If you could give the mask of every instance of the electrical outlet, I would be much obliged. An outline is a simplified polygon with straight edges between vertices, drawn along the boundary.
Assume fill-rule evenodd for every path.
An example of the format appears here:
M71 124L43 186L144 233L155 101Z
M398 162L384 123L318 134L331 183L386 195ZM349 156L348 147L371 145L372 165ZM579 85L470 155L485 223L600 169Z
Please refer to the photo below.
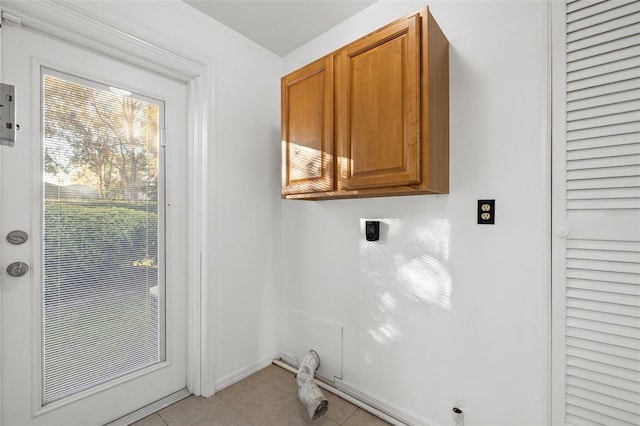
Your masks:
M495 224L495 200L478 200L477 217L477 224Z

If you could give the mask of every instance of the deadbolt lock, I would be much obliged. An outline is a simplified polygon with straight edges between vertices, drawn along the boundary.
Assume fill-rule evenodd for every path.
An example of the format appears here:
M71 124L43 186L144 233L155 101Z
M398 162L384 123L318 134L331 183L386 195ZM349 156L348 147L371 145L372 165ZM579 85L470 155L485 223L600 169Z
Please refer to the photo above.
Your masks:
M9 275L13 277L20 277L25 275L29 270L29 268L27 264L23 262L14 262L8 266L6 270Z
M6 237L8 242L13 245L19 245L25 243L28 239L28 235L26 232L19 230L15 230L8 233L7 237Z

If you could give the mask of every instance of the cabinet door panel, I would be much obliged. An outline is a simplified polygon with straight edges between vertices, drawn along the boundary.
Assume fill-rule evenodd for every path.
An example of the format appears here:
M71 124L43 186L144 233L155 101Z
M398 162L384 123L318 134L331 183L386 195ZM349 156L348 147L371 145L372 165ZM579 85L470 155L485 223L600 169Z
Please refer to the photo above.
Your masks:
M420 15L415 15L398 22L349 45L337 53L338 67L337 71L338 89L336 122L338 127L339 163L340 176L339 189L352 189L420 184L420 131L419 127L420 99L419 87L420 81Z
M333 190L333 159L332 104L333 76L332 59L327 57L313 63L283 78L281 88L282 96L282 195L326 191Z

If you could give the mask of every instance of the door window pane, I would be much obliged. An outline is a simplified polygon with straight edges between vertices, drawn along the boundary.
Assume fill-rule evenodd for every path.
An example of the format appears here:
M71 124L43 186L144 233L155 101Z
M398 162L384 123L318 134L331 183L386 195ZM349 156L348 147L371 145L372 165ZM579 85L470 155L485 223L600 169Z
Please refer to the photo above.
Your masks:
M43 70L43 220L42 331L43 405L161 362L164 358L164 311L162 249L163 211L159 209L163 185L159 136L163 120L163 103L53 71Z

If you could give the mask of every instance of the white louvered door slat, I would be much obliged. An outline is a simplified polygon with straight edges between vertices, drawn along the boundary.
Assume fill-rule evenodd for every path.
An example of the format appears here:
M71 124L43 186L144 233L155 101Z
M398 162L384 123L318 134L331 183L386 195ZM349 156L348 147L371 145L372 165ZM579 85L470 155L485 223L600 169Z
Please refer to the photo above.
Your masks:
M607 395L623 401L633 402L638 398L638 394L635 392L631 392L623 389L610 386L600 383L596 381L588 380L582 378L570 376L571 377L567 377L567 383L576 389L583 389L599 393L600 394Z
M603 188L635 187L640 186L640 176L632 176L630 177L621 177L600 179L582 180L576 180L567 182L567 189Z
M568 48L567 60L572 62L591 57L596 57L600 55L604 52L608 53L638 45L638 41L640 38L637 34L637 28L634 32L632 29L621 29L618 34L608 36L602 35L599 36L600 40L593 41L590 46L579 48L576 46ZM585 45L589 39L583 39L581 45Z
M640 122L634 121L635 122L630 122L612 125L604 127L597 127L589 129L579 129L568 132L567 139L569 141L593 138L597 137L600 138L624 134L635 133L640 133Z
M568 2L567 0L567 11L572 12L573 12L602 3L606 1L607 0L593 0L577 1L573 1L569 0Z
M582 259L568 258L567 264L567 268L590 271L601 271L609 274L609 281L615 281L618 274L616 273L633 274L637 275L640 274L640 263L632 262L625 262L621 256L613 261L605 261L601 259Z
M601 62L602 58L584 60L575 63L574 69L567 74L567 81L571 82L608 74L629 69L635 67L640 62L640 58L634 56L610 62L598 63Z
M577 397L596 402L600 401L605 404L616 408L621 410L630 411L634 409L634 405L633 402L626 401L618 398L609 396L609 395L596 392L590 390L577 387L573 387L571 395Z
M552 54L555 64L553 74L553 162L552 219L556 232L552 242L553 297L552 423L574 425L640 425L640 0L577 0L563 4L552 4L555 35Z
M571 131L585 129L592 129L598 127L612 126L620 124L631 123L635 123L640 115L640 111L633 110L631 111L614 114L609 114L586 118L573 120L567 122L567 130ZM640 150L636 152L640 152Z
M615 242L599 240L589 241L579 240L577 241L571 240L567 242L566 246L568 249L583 250L597 250L602 252L613 251L637 253L637 246L633 241L628 242L622 241Z
M640 40L640 36L634 36L636 35L614 40L603 44L598 44L588 48L573 51L568 53L567 60L574 63L573 68L584 67L587 65L592 66L599 63L604 63L607 57L601 57L603 50L608 55L619 55L618 58L621 59L627 57L634 57L636 50L634 47L638 46ZM585 60L589 58L595 58L591 65ZM622 49L626 49L631 49L627 51L621 51Z
M617 82L609 84L609 85L586 88L580 91L569 91L566 93L567 101L571 102L606 95L617 94L631 90L636 90L640 85L640 78L634 78L636 79ZM618 58L612 57L611 62L625 58ZM640 46L638 49L640 55Z
M575 100L567 104L567 111L572 112L587 111L595 109L599 107L605 107L619 103L632 102L640 100L640 89L636 89L599 96L595 98L590 98L582 100Z
M629 205L633 205L636 201L634 196L637 191L637 188L607 188L605 189L595 189L571 190L567 200L609 200L618 199L622 204L623 200L628 200Z
M634 351L633 349L612 345L606 344L602 342L568 337L567 340L567 347L569 347L585 349L629 359L637 359L638 351Z
M619 101L620 102L598 105L575 110L568 112L567 117L568 122L600 117L614 116L619 114L632 113L636 115L640 113L640 96L634 99Z
M605 21L599 24L585 27L581 29L570 32L566 34L566 42L573 43L588 38L593 38L597 37L601 34L612 32L630 25L636 24L639 19L640 15L637 11L629 14L624 14L611 20Z
M638 12L638 8L635 1L631 2L619 0L608 0L607 3L616 4L622 4L622 6L594 15L585 18L571 21L573 20L570 12L567 16L567 24L566 29L567 33L570 33L588 28L594 26L604 24L609 21L627 16Z
M628 133L626 134L608 136L605 138L590 138L573 141L568 141L566 148L568 152L581 149L590 149L621 145L637 143L640 143L640 133Z
M568 150L567 157L569 161L582 159L586 159L604 157L628 156L638 154L640 153L640 144L625 144L614 146L596 147L588 149Z
M640 153L636 154L633 154L616 157L610 157L590 158L582 160L575 160L567 164L567 169L570 170L593 169L597 169L610 168L624 166L632 166L640 163ZM594 129L594 132L606 131L604 129Z
M597 34L587 38L577 39L571 45L571 52L620 39L631 36L638 33L638 27L640 27L640 23L635 23L630 25L617 28L613 30Z
M569 91L577 91L588 88L603 86L616 82L621 82L630 80L638 76L637 71L633 68L632 68L601 75L596 75L592 77L580 79L580 80L569 82ZM637 62L640 66L640 61Z
M608 260L618 262L622 262L635 263L637 259L637 253L611 250L607 251L597 250L591 250L587 248L577 248L567 251L567 259L581 259L604 260ZM637 289L640 289L639 285Z
M613 1L607 1L599 2L596 4L591 4L587 7L581 8L577 8L573 11L569 12L567 22L573 22L590 17L595 16L602 16L603 13L634 2L636 0L617 0Z
M585 179L607 178L611 178L631 176L636 176L640 175L640 165L630 165L632 166L621 167L617 167L611 170L601 169L582 170L568 171L567 175L569 182L574 180Z

